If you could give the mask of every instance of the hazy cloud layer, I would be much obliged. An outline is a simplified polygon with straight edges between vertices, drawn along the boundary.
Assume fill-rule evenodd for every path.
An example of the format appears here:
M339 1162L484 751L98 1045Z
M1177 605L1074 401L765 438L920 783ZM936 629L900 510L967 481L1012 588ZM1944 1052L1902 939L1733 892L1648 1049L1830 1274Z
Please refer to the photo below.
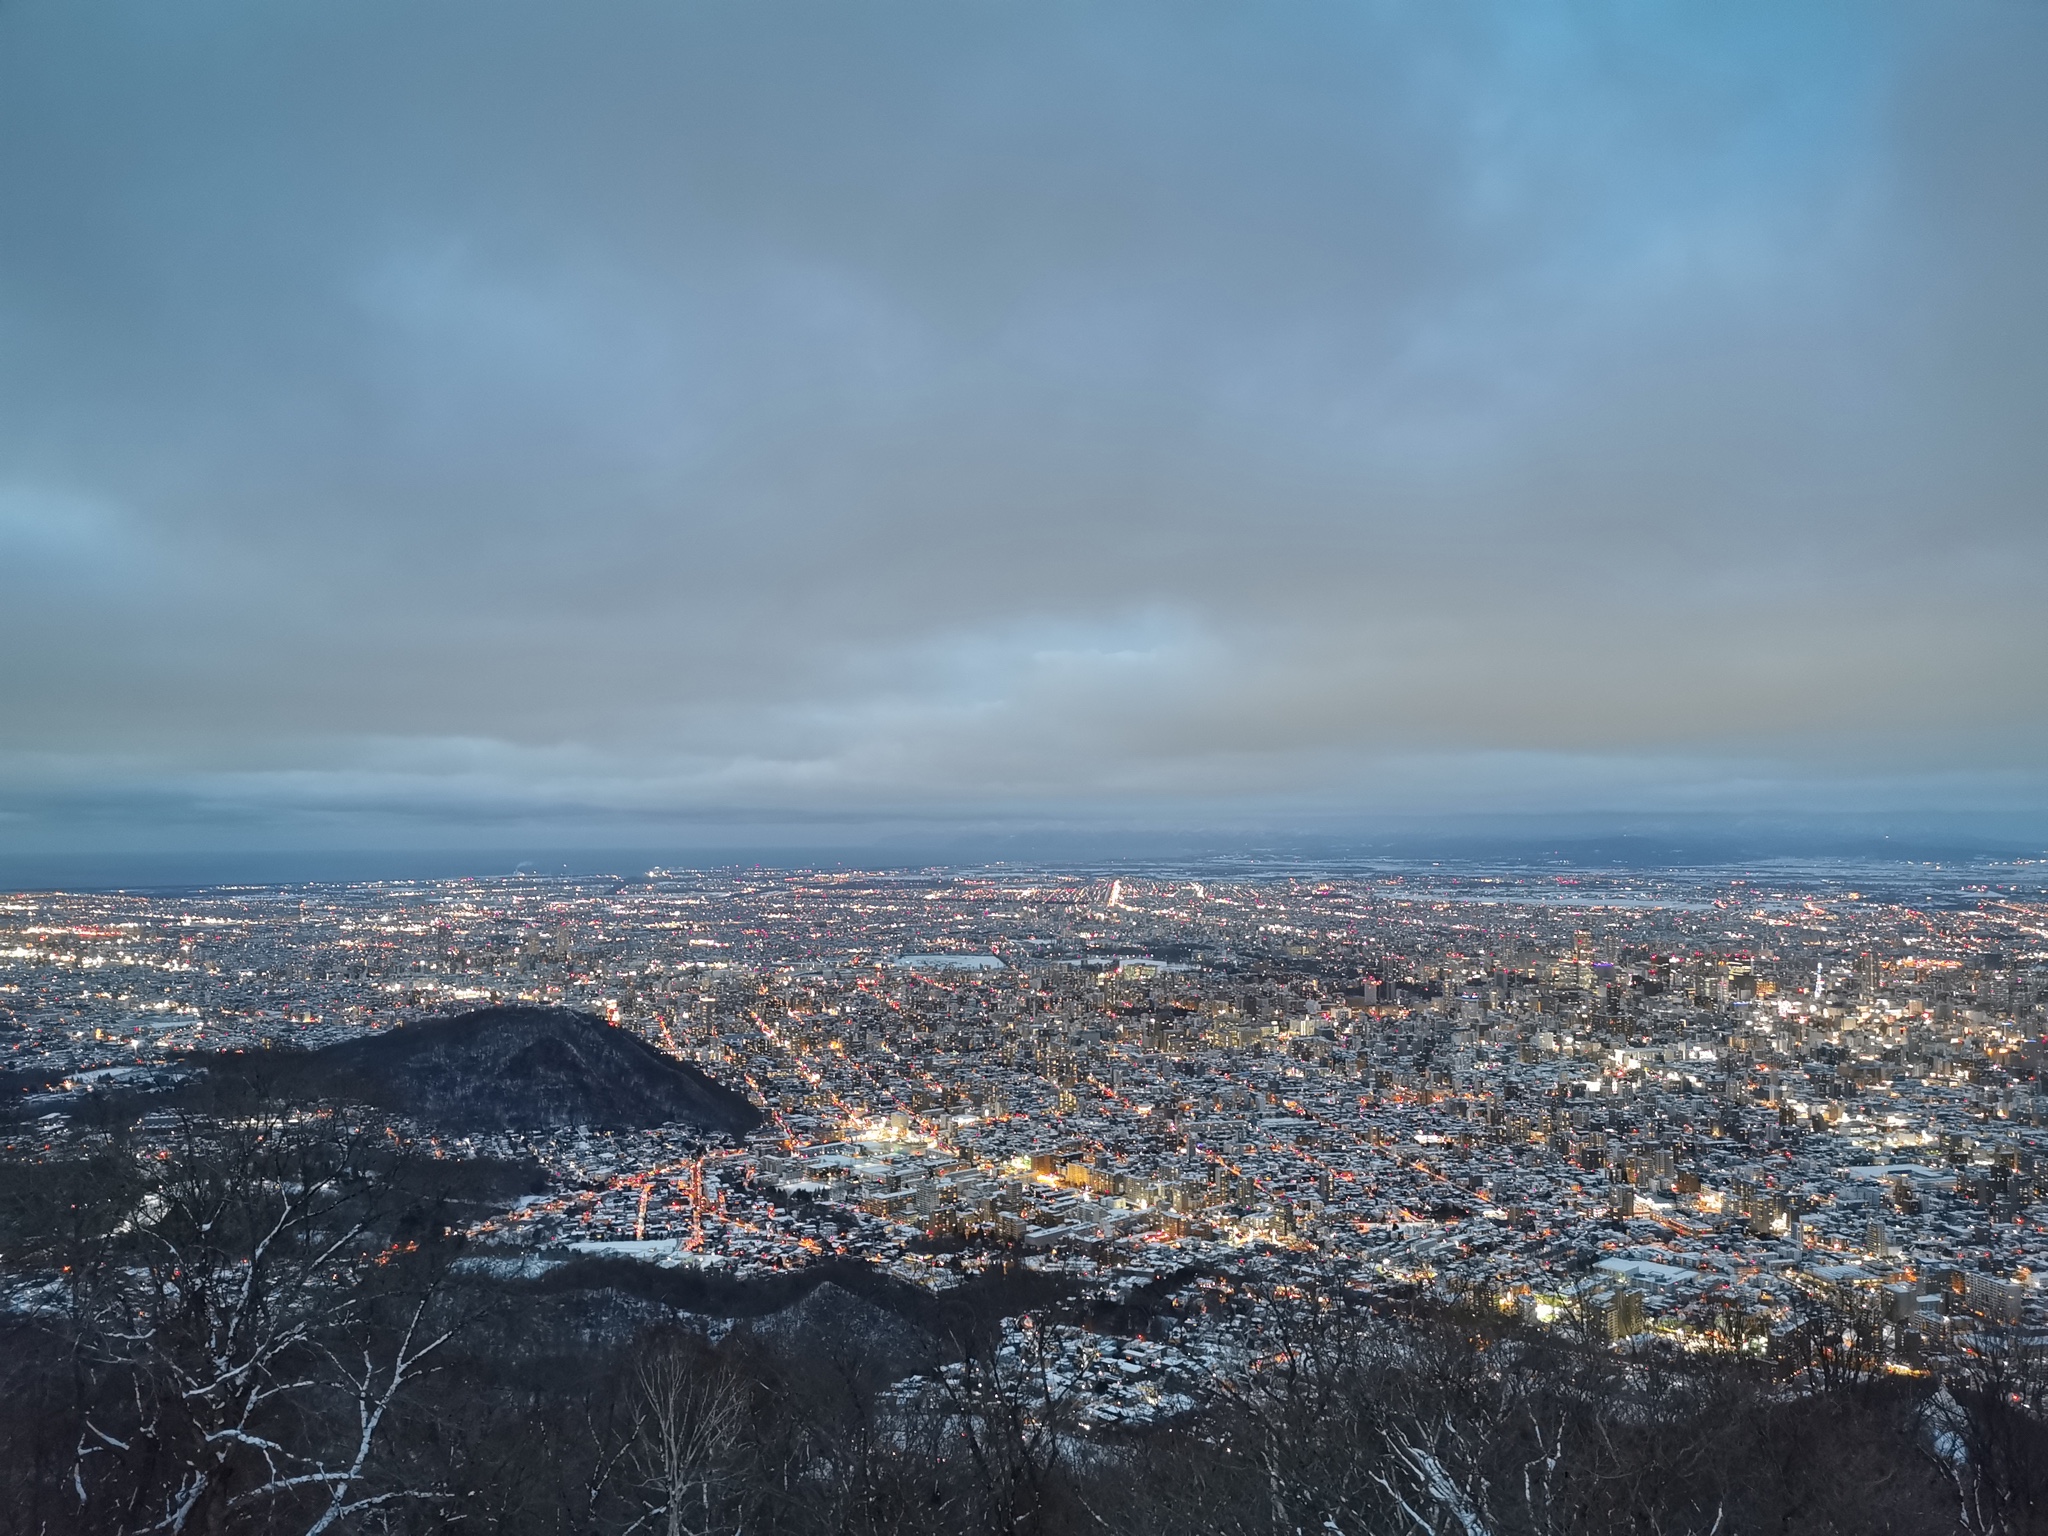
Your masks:
M42 846L170 837L639 836L726 815L1288 822L1478 811L2048 808L2048 9L2012 0L1913 5L745 5L29 3L0 13L0 841Z

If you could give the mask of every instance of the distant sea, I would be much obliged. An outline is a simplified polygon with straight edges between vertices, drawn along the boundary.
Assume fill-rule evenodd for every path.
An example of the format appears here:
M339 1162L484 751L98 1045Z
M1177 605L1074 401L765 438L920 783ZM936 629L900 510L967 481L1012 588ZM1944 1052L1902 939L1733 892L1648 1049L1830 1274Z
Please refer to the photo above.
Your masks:
M1608 895L1624 903L1647 893L1625 891L1630 876L1753 878L1807 885L1953 887L1981 881L2006 889L2039 887L2048 876L2048 846L1961 826L1919 825L1893 833L1865 826L1698 824L1592 831L1579 824L1552 828L1519 824L1497 828L1415 829L1369 837L1075 831L883 836L809 843L798 837L692 847L256 850L37 852L0 850L0 890L171 891L205 888L514 877L641 880L656 870L766 869L1057 872L1083 876L1204 880L1415 876L1460 899L1576 904L1591 894L1548 882L1577 873L1614 884Z

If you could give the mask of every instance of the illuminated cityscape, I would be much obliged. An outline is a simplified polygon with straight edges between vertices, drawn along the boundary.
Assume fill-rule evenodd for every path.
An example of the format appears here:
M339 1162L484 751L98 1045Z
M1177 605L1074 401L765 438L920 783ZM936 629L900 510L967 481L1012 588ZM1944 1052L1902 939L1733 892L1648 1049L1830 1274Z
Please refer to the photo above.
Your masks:
M471 1262L532 1272L589 1254L754 1278L848 1255L940 1292L994 1262L1054 1271L1108 1302L1150 1286L1172 1315L1102 1387L1100 1416L1142 1418L1187 1401L1190 1358L1217 1359L1202 1322L1204 1288L1297 1272L1367 1290L1473 1299L1539 1324L1761 1351L1829 1294L1877 1302L1898 1368L1914 1369L1986 1320L2042 1326L2048 1272L2041 1053L2048 1030L2048 898L2037 864L1743 874L1391 868L1205 879L1003 871L882 874L760 871L196 891L177 895L16 895L5 906L4 1003L19 1114L61 1117L90 1094L174 1082L193 1052L305 1048L496 1003L542 1003L591 1012L747 1091L767 1118L743 1141L699 1138L686 1127L453 1138L447 1151L536 1157L550 1185L469 1230Z

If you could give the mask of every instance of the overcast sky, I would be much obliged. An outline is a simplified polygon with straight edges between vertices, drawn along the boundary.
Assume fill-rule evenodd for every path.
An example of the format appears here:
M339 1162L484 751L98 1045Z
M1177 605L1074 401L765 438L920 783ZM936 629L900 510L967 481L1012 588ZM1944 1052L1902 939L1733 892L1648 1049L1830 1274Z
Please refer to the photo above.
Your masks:
M2033 0L1655 5L912 3L10 0L0 15L0 848L684 842L717 825L1338 826L1468 814L1970 812L2042 823L2048 785L2048 11Z

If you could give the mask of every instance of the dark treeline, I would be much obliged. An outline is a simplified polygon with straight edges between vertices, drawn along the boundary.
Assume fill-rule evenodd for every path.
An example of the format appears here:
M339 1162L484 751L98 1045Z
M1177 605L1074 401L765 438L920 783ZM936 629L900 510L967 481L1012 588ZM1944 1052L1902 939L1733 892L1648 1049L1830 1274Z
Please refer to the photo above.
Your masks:
M1217 1318L1259 1362L1176 1423L1118 1437L1083 1428L1076 1396L1032 1340L1002 1346L999 1317L1026 1309L1100 1326L1142 1326L1145 1299L1117 1314L1093 1312L1034 1271L993 1272L942 1300L844 1263L762 1289L625 1264L583 1263L532 1276L447 1235L470 1215L534 1187L534 1167L437 1161L370 1122L246 1104L160 1117L145 1134L113 1124L45 1136L17 1127L0 1173L0 1534L159 1532L792 1533L1058 1533L1505 1536L1509 1533L2028 1532L2048 1529L2044 1377L2017 1347L1964 1356L1938 1374L1904 1374L1854 1347L1854 1319L1820 1317L1779 1356L1618 1354L1566 1329L1525 1334L1486 1307L1369 1304L1344 1286L1237 1290Z

